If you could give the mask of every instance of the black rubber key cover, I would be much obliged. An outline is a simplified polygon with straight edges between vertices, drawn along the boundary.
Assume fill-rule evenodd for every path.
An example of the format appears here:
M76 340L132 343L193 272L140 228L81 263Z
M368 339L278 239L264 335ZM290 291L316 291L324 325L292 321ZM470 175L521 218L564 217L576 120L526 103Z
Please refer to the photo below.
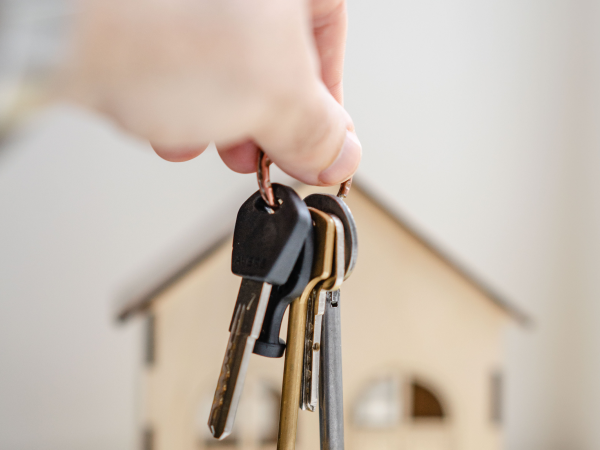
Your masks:
M292 188L278 184L272 184L274 193L280 204L273 213L269 213L263 200L258 191L254 194L243 204L238 213L234 231L232 259L232 272L237 275L249 279L269 283L273 285L282 285L286 283L302 249L307 235L312 229L312 222L310 214L306 205Z
M302 251L286 284L279 286L274 286L271 292L260 335L256 341L253 352L262 356L276 358L283 356L286 346L285 341L279 337L283 317L286 309L293 300L300 296L310 280L313 259L314 247L313 227L306 238Z

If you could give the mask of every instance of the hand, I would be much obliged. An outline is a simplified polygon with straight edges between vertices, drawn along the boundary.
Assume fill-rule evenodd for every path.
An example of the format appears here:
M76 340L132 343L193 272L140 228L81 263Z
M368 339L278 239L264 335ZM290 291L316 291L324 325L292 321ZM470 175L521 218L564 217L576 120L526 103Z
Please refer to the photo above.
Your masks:
M158 154L169 161L185 161L200 155L211 141L215 142L222 160L234 171L248 173L256 171L257 144L286 173L308 184L325 185L339 183L354 174L361 156L361 148L354 131L352 120L341 105L343 58L346 35L346 6L343 0L151 0L79 0L82 7L74 32L74 46L63 77L71 96L113 117L126 129L149 140Z

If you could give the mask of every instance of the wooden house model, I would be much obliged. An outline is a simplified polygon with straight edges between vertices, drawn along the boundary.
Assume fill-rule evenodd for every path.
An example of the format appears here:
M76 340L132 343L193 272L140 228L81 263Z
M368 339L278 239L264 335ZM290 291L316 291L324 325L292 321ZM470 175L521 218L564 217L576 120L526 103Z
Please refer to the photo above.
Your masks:
M489 290L436 249L359 187L355 185L347 200L356 220L359 233L359 258L354 274L343 284L341 298L346 448L352 450L497 450L502 448L502 419L503 329L510 320L527 321L523 314ZM283 361L253 354L233 433L223 441L214 440L208 429L207 420L228 338L228 328L240 281L230 270L231 237L227 236L183 268L151 288L150 294L127 299L119 313L122 320L138 315L144 317L146 334L141 406L145 450L172 450L235 449L258 450L276 449L276 444ZM297 450L319 449L318 412L300 411ZM310 192L299 190L302 198Z

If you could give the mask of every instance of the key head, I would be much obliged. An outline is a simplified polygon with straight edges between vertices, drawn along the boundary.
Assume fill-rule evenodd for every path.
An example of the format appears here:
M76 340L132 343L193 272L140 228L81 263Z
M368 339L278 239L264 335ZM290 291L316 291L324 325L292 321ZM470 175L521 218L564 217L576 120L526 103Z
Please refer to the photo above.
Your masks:
M313 260L314 245L313 230L311 229L306 239L302 250L291 274L287 282L283 285L273 287L262 327L261 333L255 344L253 352L256 354L267 357L278 358L283 356L286 346L284 340L279 337L283 317L288 305L296 298L300 296L310 279Z
M325 213L337 216L342 222L344 227L345 243L345 267L346 273L344 278L346 279L351 275L356 263L358 251L358 241L356 225L354 219L350 210L346 204L342 199L330 194L313 194L306 197L304 200L307 206L315 208Z
M326 290L338 290L343 282L346 274L345 265L345 236L343 222L336 216L330 213L330 215L334 222L335 226L335 240L333 264L331 277L324 281L322 288Z
M316 208L310 207L308 209L312 218L313 225L315 229L314 238L314 253L311 274L311 281L320 282L330 277L331 275L334 252L335 232L335 224L333 218L329 215Z
M274 193L280 204L276 210L269 212L258 190L243 204L238 213L234 231L232 259L232 273L245 278L277 285L285 284L297 260L307 236L311 228L311 217L305 204L292 188L278 184L273 184Z

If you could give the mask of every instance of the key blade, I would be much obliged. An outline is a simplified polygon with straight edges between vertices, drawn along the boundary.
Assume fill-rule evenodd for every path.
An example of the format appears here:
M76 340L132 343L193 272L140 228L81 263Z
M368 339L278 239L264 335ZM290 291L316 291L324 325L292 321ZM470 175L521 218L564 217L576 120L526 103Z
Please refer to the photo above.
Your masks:
M327 292L320 287L322 286L317 286L312 291L307 304L307 317L305 333L302 380L301 383L302 388L300 408L303 410L314 411L318 403L318 398L320 355L321 335L322 321L325 308Z
M324 316L327 297L330 293L323 290L319 291L318 303L315 308L314 326L312 352L311 385L309 403L313 412L318 403L319 389L320 365L320 356L323 316Z
M327 305L324 317L321 353L321 371L319 395L319 413L321 444L321 448L325 450L344 450L343 382L342 371L340 295L339 290L327 294Z
M266 283L243 279L240 288L231 327L231 331L209 418L208 426L213 436L218 439L223 439L231 433L243 387L251 354L261 329L272 286Z
M313 358L313 341L315 326L315 307L318 307L319 288L315 287L310 294L307 302L306 319L306 323L304 341L303 364L301 383L300 409L305 410L314 411L314 406L311 405L311 400L312 394L311 390L313 385L312 380Z

